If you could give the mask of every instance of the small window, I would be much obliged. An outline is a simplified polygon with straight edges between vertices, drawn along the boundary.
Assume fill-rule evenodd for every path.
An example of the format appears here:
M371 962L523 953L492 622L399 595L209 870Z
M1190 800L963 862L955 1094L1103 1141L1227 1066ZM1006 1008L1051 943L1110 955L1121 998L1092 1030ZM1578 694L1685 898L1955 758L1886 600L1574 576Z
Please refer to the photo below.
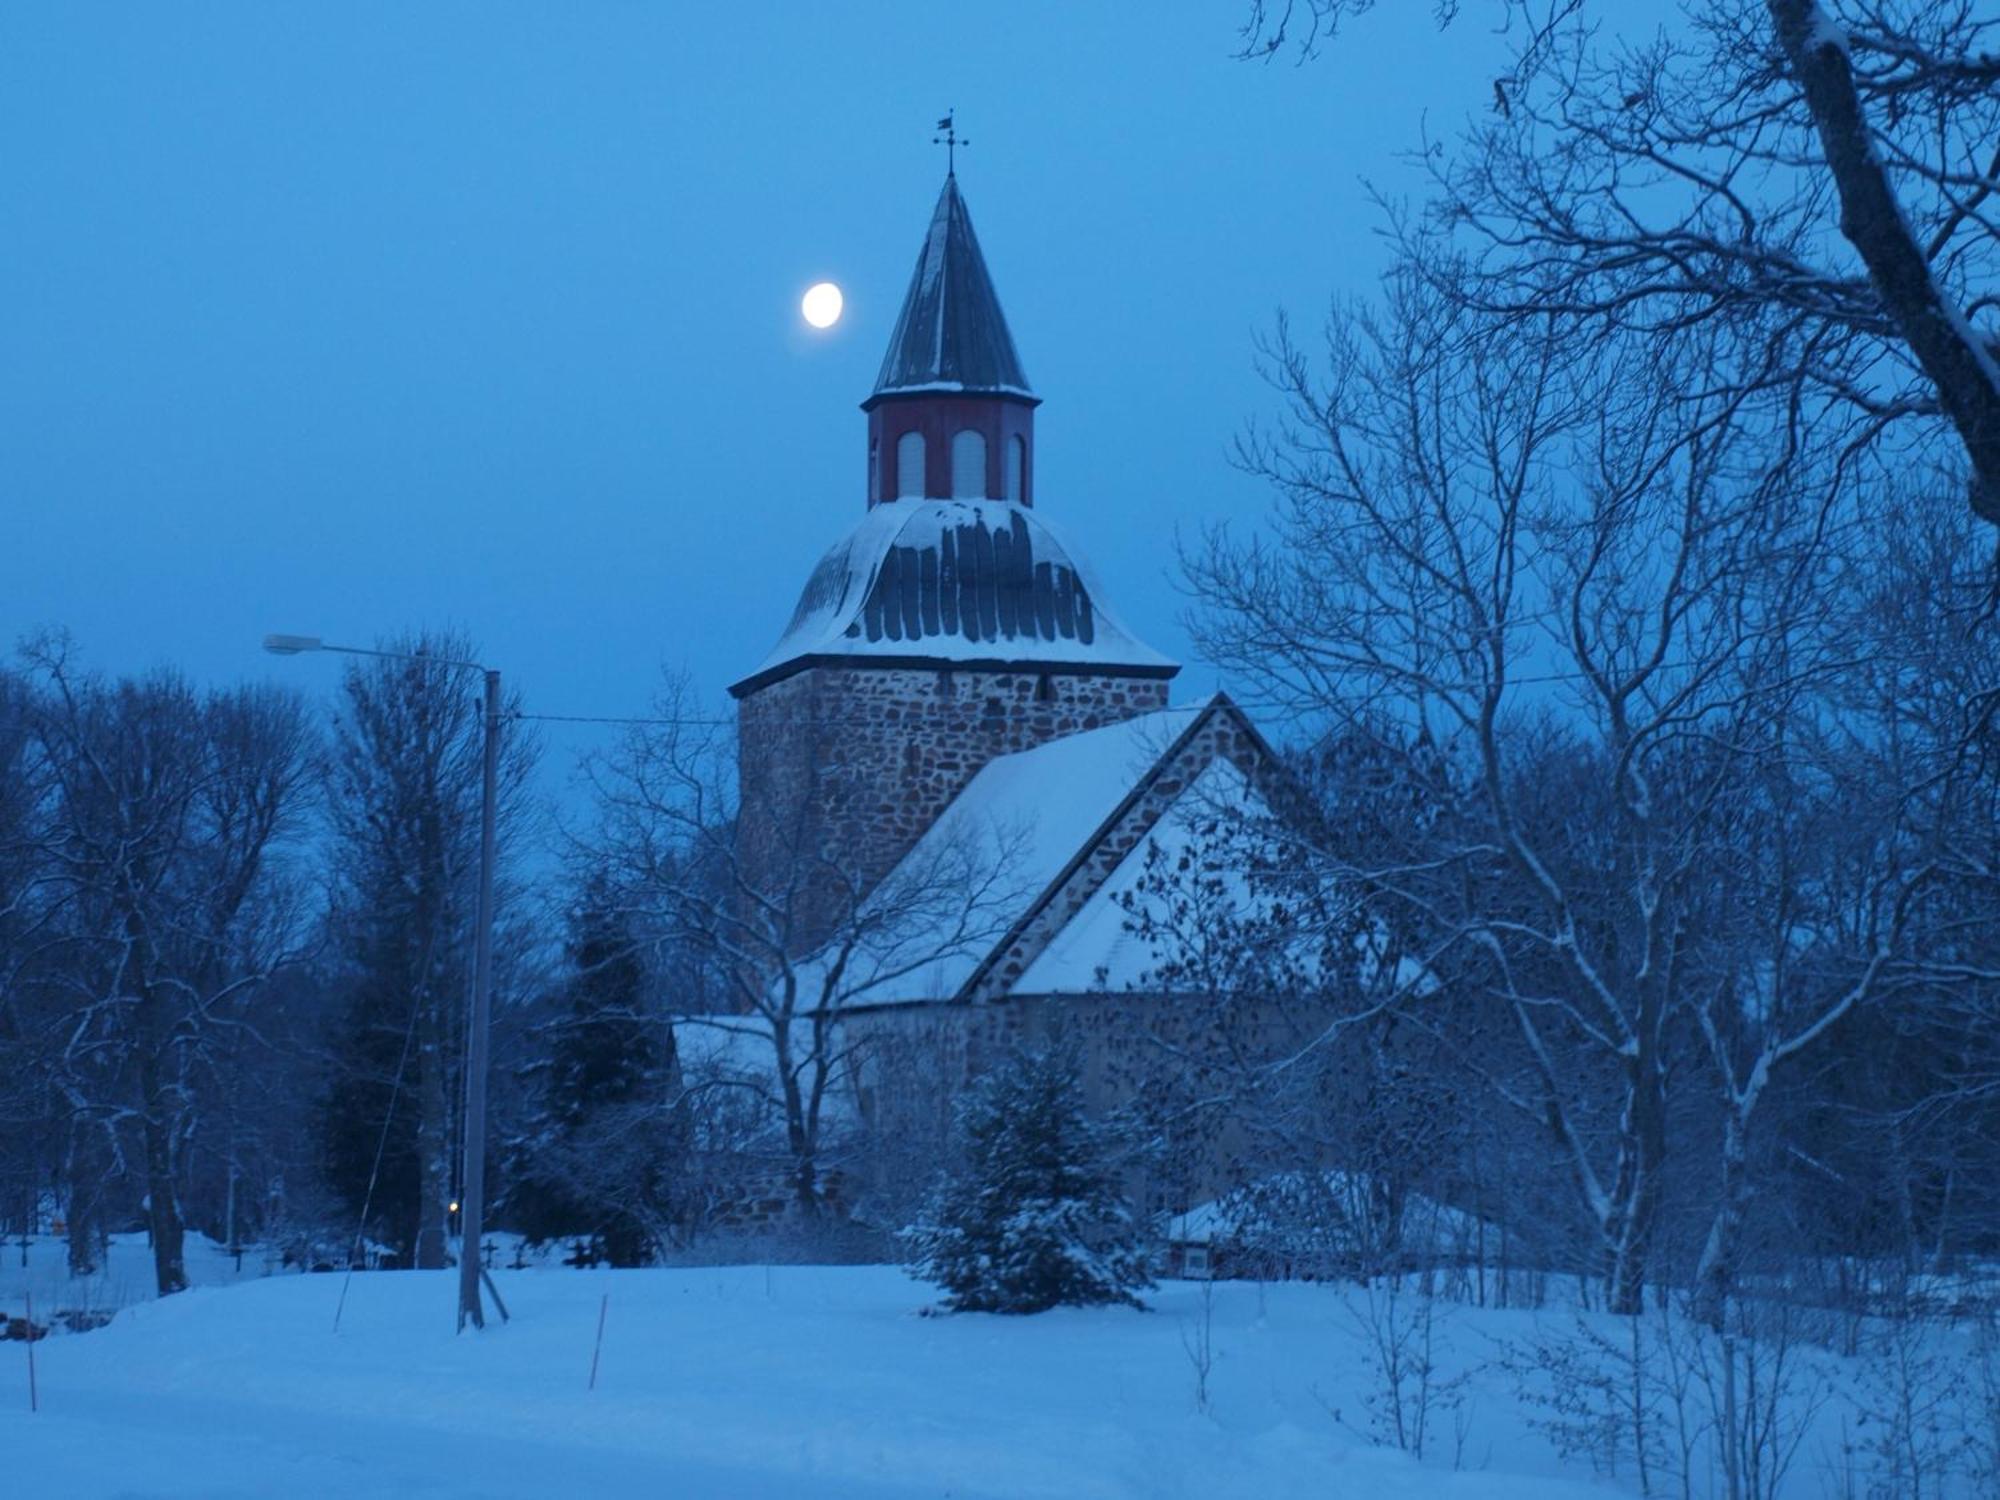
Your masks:
M987 495L986 476L986 444L983 435L976 430L965 429L958 432L952 440L952 477L951 492L954 498L983 498Z
M924 496L925 442L921 432L908 431L899 438L896 446L897 492L898 498L920 498Z
M1190 1279L1207 1279L1211 1274L1208 1248L1204 1246L1187 1246L1183 1255L1185 1276Z
M879 450L877 441L871 436L868 452L867 501L872 506L883 498L880 489L879 466Z
M1015 435L1009 439L1006 448L1006 470L1004 478L1004 498L1010 501L1019 502L1023 500L1026 463L1026 444L1023 436Z

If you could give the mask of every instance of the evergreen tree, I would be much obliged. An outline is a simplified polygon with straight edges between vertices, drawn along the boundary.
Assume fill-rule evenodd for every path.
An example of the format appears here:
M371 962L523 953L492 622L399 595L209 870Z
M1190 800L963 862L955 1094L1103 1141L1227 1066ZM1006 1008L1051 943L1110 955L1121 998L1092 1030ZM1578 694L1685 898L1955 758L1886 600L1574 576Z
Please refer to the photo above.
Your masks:
M319 1114L322 1163L327 1185L352 1215L368 1206L367 1234L388 1242L418 1268L442 1268L449 1260L449 1204L458 1188L452 1126L455 1101L462 1098L463 1031L476 904L484 726L478 690L454 664L476 659L475 644L454 632L405 634L378 641L378 654L345 673L325 769L335 896L330 932L339 977L330 1085ZM507 851L521 825L537 746L511 719L519 704L504 704L497 810L504 912Z
M956 1125L961 1165L940 1183L920 1220L905 1233L912 1273L945 1288L953 1310L1034 1313L1059 1305L1142 1304L1134 1292L1151 1284L1131 1216L1111 1181L1112 1132L1086 1114L1075 1054L1060 1048L1033 1054L1018 1053L977 1085L959 1108Z
M532 1242L575 1237L582 1262L632 1266L648 1263L665 1234L683 1218L680 1187L690 1135L673 1030L647 1003L645 968L603 877L594 875L572 914L568 957L571 975L541 1031L546 1043L540 1058L524 1071L537 1103L527 1131L517 1143L508 1215Z

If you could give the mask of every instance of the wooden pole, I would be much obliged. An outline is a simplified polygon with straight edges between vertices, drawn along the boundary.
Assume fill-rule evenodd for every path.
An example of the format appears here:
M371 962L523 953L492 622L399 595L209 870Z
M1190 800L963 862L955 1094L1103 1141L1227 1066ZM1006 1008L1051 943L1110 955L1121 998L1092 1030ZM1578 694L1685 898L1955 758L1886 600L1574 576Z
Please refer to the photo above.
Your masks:
M602 1341L608 1307L608 1292L603 1295L600 1307L600 1315L594 1348L590 1374L587 1390L594 1391L599 1365Z
M498 756L501 728L501 679L498 671L485 670L484 719L480 852L473 983L466 1053L466 1115L461 1202L461 1242L457 1326L461 1332L468 1318L477 1330L485 1326L480 1290L483 1232L488 1060L491 1003L492 941Z
M36 1378L35 1349L36 1335L32 1312L32 1292L24 1292L27 1342L27 1354L31 1413L38 1413L38 1395Z
M482 1266L481 1280L501 1317L503 1322L510 1320L510 1315L489 1271Z

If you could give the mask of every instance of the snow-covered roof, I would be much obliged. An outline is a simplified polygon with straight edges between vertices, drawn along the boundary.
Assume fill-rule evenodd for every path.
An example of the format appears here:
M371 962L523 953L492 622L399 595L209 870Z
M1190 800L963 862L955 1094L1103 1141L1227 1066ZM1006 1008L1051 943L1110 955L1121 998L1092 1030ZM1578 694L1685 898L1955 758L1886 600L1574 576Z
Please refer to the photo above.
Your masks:
M1020 913L1027 913L1114 816L1149 771L1175 746L1216 700L1211 698L1049 741L1033 748L991 760L978 772L906 856L904 865L921 871L950 863L947 851L971 848L974 866L998 870ZM897 979L895 994L868 995L868 1000L910 1001L955 998L988 955L963 948L946 953ZM871 981L859 957L850 960L853 992L864 992ZM898 891L903 885L893 872L880 889Z
M869 404L882 396L941 391L1007 395L1034 400L954 176L947 175Z
M772 1110L771 1123L782 1129L782 1115L777 1110L782 1091L772 1022L752 1014L718 1013L681 1015L673 1020L678 1061L685 1086L728 1085ZM804 1075L819 1054L810 1017L794 1017L789 1028L794 1071L801 1073L800 1087L810 1087L810 1078ZM836 1065L836 1086L828 1089L822 1102L822 1118L847 1123L855 1113L851 1096L843 1084L844 1070ZM838 1046L825 1055L834 1059Z
M1162 1233L1169 1242L1180 1244L1232 1244L1248 1248L1299 1251L1354 1251L1388 1241L1403 1249L1448 1253L1463 1247L1479 1230L1479 1217L1413 1191L1401 1196L1399 1223L1384 1223L1382 1187L1370 1173L1329 1169L1319 1173L1281 1172L1243 1185L1222 1196L1165 1219Z
M1416 956L1391 952L1391 933L1379 918L1347 941L1352 965L1342 962L1338 944L1349 912L1341 904L1316 912L1302 910L1282 871L1288 862L1271 805L1234 762L1218 758L1203 768L1010 987L1015 995L1067 995L1130 991L1161 993L1197 988L1197 979L1172 972L1175 917L1180 914L1187 940L1200 944L1205 911L1254 933L1274 972L1286 973L1295 985L1351 981L1378 995L1395 986L1423 996L1438 989L1436 976ZM1132 929L1148 918L1163 935L1153 940Z
M944 665L985 664L1075 666L1166 678L1179 670L1173 661L1137 640L1103 605L1093 575L1050 525L1024 504L993 500L905 500L879 503L822 558L810 577L784 635L755 671L731 689L739 695L819 659L919 659Z
M1269 808L1234 762L1219 758L1211 762L1175 800L1012 986L1016 995L1071 994L1173 987L1159 973L1163 958L1155 944L1132 930L1134 913L1143 911L1164 919L1167 907L1178 897L1194 898L1194 892L1176 888L1215 877L1227 883L1226 898L1248 910L1253 900L1237 850L1222 851L1230 868L1219 870L1200 854L1217 814L1228 814L1234 827L1249 827L1269 816ZM1154 874L1164 887L1148 888Z

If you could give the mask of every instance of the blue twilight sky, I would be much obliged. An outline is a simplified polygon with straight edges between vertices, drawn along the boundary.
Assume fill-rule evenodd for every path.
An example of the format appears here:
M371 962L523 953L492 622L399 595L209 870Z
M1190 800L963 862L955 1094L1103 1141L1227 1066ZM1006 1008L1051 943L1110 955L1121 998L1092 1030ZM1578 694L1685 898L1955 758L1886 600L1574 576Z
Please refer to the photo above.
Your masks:
M1254 518L1265 499L1225 458L1233 433L1270 403L1253 372L1252 338L1281 306L1314 323L1332 293L1366 289L1383 260L1364 178L1396 192L1418 186L1399 153L1487 108L1505 44L1470 15L1440 36L1427 0L1395 0L1354 24L1333 56L1305 68L1233 61L1244 0L961 4L379 3L104 4L12 0L0 26L0 642L49 623L69 627L90 664L118 673L171 662L203 682L276 675L322 693L336 677L326 658L280 662L257 649L269 629L362 643L403 625L459 624L544 713L641 713L662 664L689 666L710 702L767 652L817 556L863 512L864 398L870 389L945 168L929 127L951 105L970 139L959 176L1026 367L1039 392L1037 503L1095 563L1112 607L1144 638L1188 661L1182 695L1214 685L1177 623L1173 536L1216 517ZM819 277L842 284L849 313L830 335L803 326L798 295Z

